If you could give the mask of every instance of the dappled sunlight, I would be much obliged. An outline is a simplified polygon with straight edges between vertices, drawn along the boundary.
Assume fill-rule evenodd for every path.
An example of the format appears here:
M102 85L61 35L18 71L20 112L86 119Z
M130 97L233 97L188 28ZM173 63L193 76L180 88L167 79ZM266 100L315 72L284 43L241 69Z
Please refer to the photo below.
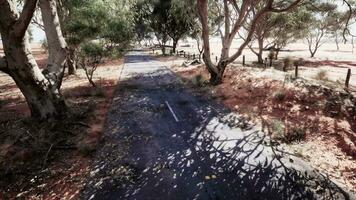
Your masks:
M276 145L269 136L259 131L260 128L250 123L240 116L213 101L200 97L195 96L181 86L171 72L159 66L156 70L148 69L149 73L141 74L141 70L150 65L135 66L143 59L136 56L128 71L123 72L125 78L119 86L114 101L113 108L108 118L107 132L105 138L107 142L97 157L97 161L93 167L93 172L98 171L90 180L83 193L83 197L91 197L95 199L108 198L139 199L268 199L287 199L291 197L303 199L323 198L332 196L347 199L347 194L328 179L311 168L300 159ZM128 146L127 153L119 161L115 155L119 153L112 149L112 146ZM125 180L112 178L111 172L124 167ZM175 121L170 110L165 106L164 101L169 103L179 121ZM115 159L117 162L108 162Z

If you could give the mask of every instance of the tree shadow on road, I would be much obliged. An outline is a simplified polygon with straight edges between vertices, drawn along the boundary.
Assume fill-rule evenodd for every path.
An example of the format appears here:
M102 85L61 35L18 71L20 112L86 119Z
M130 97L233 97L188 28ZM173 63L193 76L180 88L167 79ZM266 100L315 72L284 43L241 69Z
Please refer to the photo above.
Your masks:
M350 199L347 193L321 174L313 170L302 161L275 145L269 137L238 115L232 113L226 108L211 100L195 96L178 84L172 74L168 72L161 72L156 74L141 75L137 74L131 78L123 81L118 87L112 110L108 117L105 147L98 152L97 161L92 169L100 171L90 177L81 197L85 199L91 197L95 199ZM164 101L169 101L180 121L174 121L168 108L164 106ZM119 146L127 153L117 160L115 148ZM116 177L112 172L120 169L126 169ZM121 175L126 175L130 178L122 178Z

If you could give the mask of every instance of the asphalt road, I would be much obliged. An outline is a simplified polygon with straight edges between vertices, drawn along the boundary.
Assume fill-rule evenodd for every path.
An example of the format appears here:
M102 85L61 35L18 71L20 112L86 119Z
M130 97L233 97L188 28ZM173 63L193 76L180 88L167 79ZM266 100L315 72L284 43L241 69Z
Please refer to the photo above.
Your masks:
M354 199L349 194L334 184L324 176L316 172L300 159L271 144L269 137L259 131L259 127L255 127L237 115L213 101L201 96L196 96L183 87L179 78L159 62L152 59L142 52L133 52L126 57L124 69L120 75L120 81L107 122L104 146L98 152L86 185L81 195L82 199L135 199L139 200L204 199Z

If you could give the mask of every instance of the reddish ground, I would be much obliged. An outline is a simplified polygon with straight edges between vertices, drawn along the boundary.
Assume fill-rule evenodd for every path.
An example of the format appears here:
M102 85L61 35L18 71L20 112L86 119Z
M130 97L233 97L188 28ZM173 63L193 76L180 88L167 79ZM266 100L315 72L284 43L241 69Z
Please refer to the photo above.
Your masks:
M0 199L12 199L16 197L26 199L72 199L77 198L92 159L92 154L100 142L106 117L116 86L118 73L123 60L118 60L107 60L98 68L95 78L98 88L91 87L86 79L83 71L79 69L77 74L65 77L62 90L70 110L69 115L62 119L44 123L38 123L31 120L29 110L22 95L10 77L0 72L0 189ZM46 55L42 50L35 50L34 54L41 69L46 64Z
M308 88L286 86L283 82L264 78L254 78L253 74L244 69L240 69L237 67L230 67L226 72L223 84L213 87L208 85L207 82L209 75L203 66L198 67L190 67L185 69L180 67L173 67L188 85L193 86L194 91L210 96L233 110L262 125L262 129L274 136L273 127L276 122L283 124L283 133L282 142L288 143L291 148L296 150L296 154L298 154L311 162L314 167L328 174L341 184L350 189L356 190L356 116L352 108L343 106L343 104L328 105L328 101L333 102L334 95L306 89ZM204 82L202 87L197 87L197 78L201 75ZM295 141L294 137L291 133L301 133L302 136Z

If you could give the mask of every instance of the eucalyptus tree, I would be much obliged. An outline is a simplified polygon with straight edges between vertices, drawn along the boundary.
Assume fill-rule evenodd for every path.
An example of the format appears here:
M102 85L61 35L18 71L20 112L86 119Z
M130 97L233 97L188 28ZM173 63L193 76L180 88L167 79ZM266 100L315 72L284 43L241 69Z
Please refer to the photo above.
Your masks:
M196 7L194 6L195 2L196 1L188 2L189 1L172 0L170 9L169 10L169 17L167 23L168 30L168 34L172 40L173 42L173 52L176 52L176 48L179 40L186 36L188 36L190 32L194 31L194 29L198 28L194 25L197 23L198 18L196 10Z
M222 36L222 46L220 59L218 64L214 64L211 59L210 52L209 31L210 33L209 18L208 0L197 0L197 7L202 28L202 36L204 43L204 50L203 59L210 74L210 83L214 85L222 83L223 75L227 65L237 59L241 55L243 50L250 42L254 34L259 21L264 19L265 15L271 12L280 13L289 11L293 8L297 7L301 0L285 1L280 1L268 0L264 1L258 0L244 0L240 1L232 0L223 0L219 1L223 11L223 16L221 16L224 26L224 30ZM230 55L231 44L240 30L241 31L245 25L250 23L245 40L239 47L236 52ZM253 18L249 18L252 14ZM255 8L253 12L251 11Z
M168 0L142 0L137 2L135 7L138 14L136 21L136 30L140 32L138 32L139 39L143 38L150 35L150 31L154 34L161 48L163 54L166 54L166 48L167 44L171 39L173 42L173 52L175 52L179 40L186 36L188 36L194 25L196 23L197 15L195 10L194 1Z
M0 5L1 9L0 16L0 30L5 56L0 58L0 70L11 76L26 99L27 103L34 118L45 119L60 115L65 110L66 106L64 100L59 91L58 79L51 76L57 73L57 67L61 69L62 65L51 67L48 65L46 73L42 73L37 64L31 52L28 41L27 30L38 2L38 0L26 0L20 14L15 1L9 0L0 0ZM47 23L43 23L47 30L55 27L59 31L53 31L53 34L49 34L47 35L55 40L61 40L60 29L55 22L56 22L56 9L50 6L55 5L54 0L47 0L47 2L40 2L47 4L42 4L43 8L51 13ZM53 64L62 64L61 59L54 58L51 62Z
M309 5L309 9L313 14L312 20L309 21L309 27L310 27L306 36L308 47L311 57L314 57L317 51L324 43L323 39L324 39L326 35L332 33L333 29L339 25L340 21L341 15L338 10L338 6L336 4L328 2L317 2L310 6Z
M271 48L275 50L275 58L276 60L281 49L285 47L290 43L294 42L303 38L306 34L309 28L309 22L312 18L312 14L303 6L299 6L298 9L294 9L292 12L283 14L276 13L272 13L275 19L275 25L273 29L269 33L267 38L268 44ZM264 47L268 49L268 46Z

